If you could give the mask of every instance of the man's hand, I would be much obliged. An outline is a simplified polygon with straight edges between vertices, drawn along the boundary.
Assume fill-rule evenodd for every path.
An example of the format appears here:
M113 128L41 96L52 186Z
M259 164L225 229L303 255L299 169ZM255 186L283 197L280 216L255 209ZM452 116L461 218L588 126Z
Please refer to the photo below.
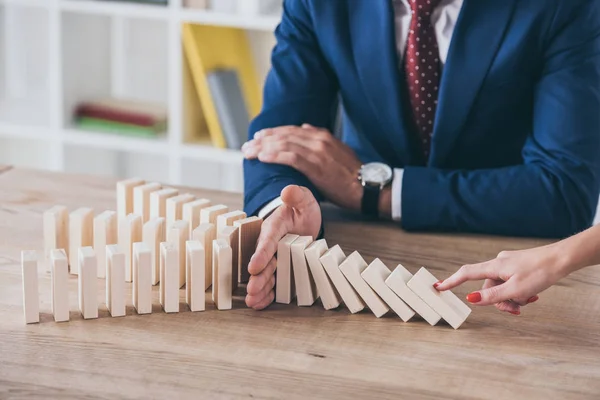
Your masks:
M264 309L272 303L275 297L274 293L276 261L275 254L280 240L288 233L316 237L319 233L321 222L321 211L318 203L311 192L306 188L298 186L288 186L281 193L283 204L277 209L263 222L260 235L258 239L256 252L251 259L248 267L250 278L247 288L246 305L257 310Z
M325 196L330 201L342 207L357 211L360 210L363 189L357 178L358 172L362 164L353 151L328 131L305 124L301 127L291 126L286 126L270 129L266 129L255 134L254 139L246 143L242 149L246 159L257 159L265 163L272 163L285 165L295 168L306 176Z

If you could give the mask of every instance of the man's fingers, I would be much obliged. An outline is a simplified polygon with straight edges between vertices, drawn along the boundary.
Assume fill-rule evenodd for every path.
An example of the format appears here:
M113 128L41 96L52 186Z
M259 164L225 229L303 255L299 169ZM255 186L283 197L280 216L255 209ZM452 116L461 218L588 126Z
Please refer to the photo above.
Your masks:
M487 279L498 279L498 275L496 268L495 260L493 260L478 264L464 265L458 271L448 278L441 282L436 283L435 287L439 291L443 291L451 289L467 281Z
M301 213L315 203L316 203L316 199L310 190L305 187L294 185L288 185L281 193L281 198L285 205L296 210L297 212Z
M291 228L288 220L283 216L284 210L280 207L269 217L265 221L262 226L260 234L257 243L257 248L248 265L248 270L251 275L258 275L263 271L274 256L277 250L278 243Z
M253 307L252 308L256 310L262 310L266 308L273 303L275 296L274 290L271 290L267 296Z
M275 277L272 275L266 286L256 295L250 295L250 294L246 296L246 303L248 307L256 309L262 309L269 305L273 300L271 297L275 283Z
M272 258L265 269L259 274L251 277L247 286L247 293L250 295L258 295L270 281L274 274L276 267L276 259Z

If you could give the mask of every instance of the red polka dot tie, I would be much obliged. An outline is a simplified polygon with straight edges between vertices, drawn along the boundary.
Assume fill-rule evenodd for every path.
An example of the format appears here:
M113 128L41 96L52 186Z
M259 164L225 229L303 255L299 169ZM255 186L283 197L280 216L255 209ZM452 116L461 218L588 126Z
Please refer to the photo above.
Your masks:
M412 112L426 160L429 157L438 97L441 68L440 69L439 51L434 28L431 22L431 15L435 7L439 4L440 0L409 0L412 11L412 17L404 61Z

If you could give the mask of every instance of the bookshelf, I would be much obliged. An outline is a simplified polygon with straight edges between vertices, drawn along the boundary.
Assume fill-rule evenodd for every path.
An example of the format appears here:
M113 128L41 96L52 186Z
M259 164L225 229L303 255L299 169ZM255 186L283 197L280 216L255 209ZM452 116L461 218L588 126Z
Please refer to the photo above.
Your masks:
M168 6L95 0L0 0L0 162L59 171L112 175L123 177L135 175L168 183L242 192L242 152L216 148L208 144L190 141L185 132L184 55L182 49L182 24L187 23L243 29L247 31L261 84L269 67L269 55L274 42L273 32L279 22L280 16L246 16L237 14L184 8L181 0L170 0ZM73 110L77 103L89 97L118 96L156 102L167 106L169 113L169 129L163 136L156 138L135 137L80 130L71 123Z

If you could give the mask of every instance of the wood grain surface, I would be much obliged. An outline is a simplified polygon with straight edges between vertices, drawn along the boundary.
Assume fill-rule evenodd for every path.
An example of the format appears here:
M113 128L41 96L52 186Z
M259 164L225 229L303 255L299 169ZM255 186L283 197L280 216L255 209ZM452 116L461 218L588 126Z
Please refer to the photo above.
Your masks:
M64 204L71 210L84 206L93 207L96 214L116 207L114 179L68 175L14 168L0 175L0 398L115 399L215 399L220 398L317 399L375 399L592 399L600 397L600 272L596 267L575 274L542 294L539 302L526 307L520 317L502 314L492 308L476 308L458 332L443 322L434 327L419 319L406 323L391 315L377 320L368 309L353 316L344 308L325 312L319 302L309 309L277 304L260 313L246 308L243 301L243 287L238 290L232 311L217 311L208 300L206 312L190 313L184 304L184 290L180 290L181 313L166 315L158 307L157 286L153 290L154 314L137 316L131 304L131 287L128 283L127 317L111 319L103 303L103 280L99 280L100 319L85 322L76 311L76 277L70 277L71 323L54 323L50 311L50 276L40 269L41 324L23 324L20 267L18 263L22 249L43 251L42 212L55 204ZM494 257L500 250L525 248L546 243L540 240L442 234L408 234L393 224L367 222L351 214L325 206L326 236L329 245L340 244L347 255L357 249L369 263L376 256L390 267L402 262L412 273L426 265L440 280L464 264ZM188 189L192 193L236 209L243 205L240 195ZM461 297L480 286L472 282L454 292Z

